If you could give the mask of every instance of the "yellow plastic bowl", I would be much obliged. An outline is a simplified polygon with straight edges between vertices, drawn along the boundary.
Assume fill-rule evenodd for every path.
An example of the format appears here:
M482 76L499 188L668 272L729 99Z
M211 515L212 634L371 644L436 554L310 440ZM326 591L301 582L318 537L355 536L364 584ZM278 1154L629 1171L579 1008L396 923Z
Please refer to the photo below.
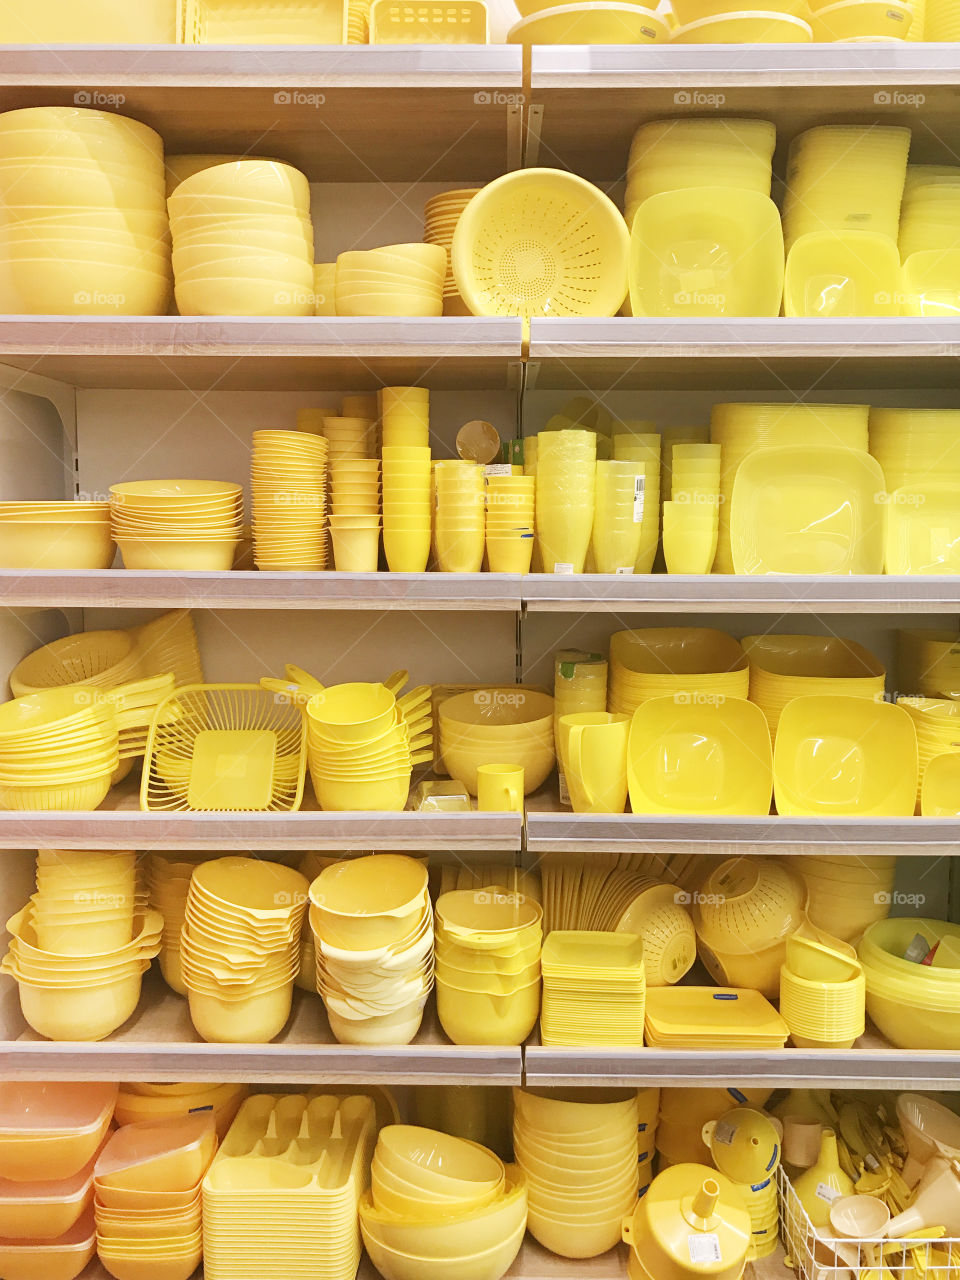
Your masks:
M405 1253L415 1248L420 1256L441 1259L452 1259L484 1251L491 1241L511 1238L525 1225L527 1212L527 1195L524 1175L514 1166L507 1170L506 1190L486 1206L449 1212L442 1221L424 1217L402 1218L375 1207L370 1192L366 1193L360 1204L360 1218L363 1230L383 1247Z
M453 1043L461 1045L518 1045L524 1042L535 1026L540 1012L541 983L538 977L534 982L505 996L468 992L448 987L438 980L436 986L438 1016L444 1030Z
M188 996L191 1019L197 1032L205 1041L213 1043L268 1043L280 1033L288 1020L292 1006L293 980L272 991L254 995L242 1000L230 1000L188 989Z
M88 1209L64 1234L54 1239L36 1240L0 1240L0 1272L6 1280L75 1280L87 1266L96 1251L97 1236L92 1208Z
M361 1222L364 1243L371 1260L385 1280L499 1280L506 1274L520 1250L525 1232L525 1224L521 1225L513 1234L485 1251L471 1255L458 1255L440 1258L408 1254L388 1247L369 1233Z
M142 973L135 973L111 983L95 986L79 986L56 989L34 986L24 981L18 982L21 1008L25 1020L37 1033L52 1040L93 1042L102 1040L128 1020L136 1010L141 990Z
M311 916L323 942L347 951L369 951L394 945L411 935L424 913L428 877L426 867L414 858L386 854L343 861L327 868L310 886Z
M503 1163L494 1153L475 1143L430 1129L407 1125L391 1125L380 1131L376 1153L381 1165L415 1192L454 1199L465 1209L483 1207L502 1193L505 1175Z
M735 14L701 19L688 25L675 28L671 35L671 42L684 44L711 43L755 44L762 43L809 43L814 39L810 23L802 18L775 11L743 11Z
M172 214L187 206L193 201L208 202L211 209L218 209L220 201L226 198L245 203L276 203L305 212L309 210L310 196L309 184L305 176L292 166L280 161L252 158L244 158L201 169L185 178L170 198L169 207Z
M112 566L115 550L108 520L72 523L33 521L0 521L0 567L18 569L104 569Z
M813 37L816 42L868 42L874 40L908 40L914 14L913 9L901 0L853 0L841 0L841 2L818 7L814 13L812 21Z

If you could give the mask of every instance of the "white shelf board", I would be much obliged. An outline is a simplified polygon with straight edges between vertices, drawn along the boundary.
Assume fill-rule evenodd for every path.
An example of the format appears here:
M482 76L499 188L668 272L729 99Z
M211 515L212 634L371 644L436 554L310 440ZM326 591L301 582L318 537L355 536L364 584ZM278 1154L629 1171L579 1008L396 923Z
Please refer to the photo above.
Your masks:
M635 852L668 854L691 853L737 853L741 855L855 855L881 849L889 855L927 857L960 854L960 820L923 818L861 819L855 818L725 817L576 814L570 811L537 812L528 808L526 819L526 849L533 855L554 852ZM533 804L543 803L542 797L533 797Z
M755 1082L775 1088L879 1089L900 1088L955 1089L960 1067L960 1051L896 1050L874 1031L869 1030L851 1050L816 1050L789 1048L774 1051L694 1050L547 1047L528 1045L525 1050L525 1082L531 1086L627 1086L714 1087Z
M39 105L75 105L77 90L89 93L89 106L115 108L156 128L164 137L168 154L211 150L242 155L251 151L276 155L300 167L315 181L432 181L495 178L519 152L521 133L522 50L517 46L422 46L218 47L181 45L124 47L62 46L0 47L0 111Z
M960 77L954 44L897 44L883 45L812 45L720 46L536 46L532 52L527 162L562 166L595 180L610 181L623 175L632 134L645 121L666 117L719 114L759 116L776 124L781 159L787 143L799 132L827 120L904 125L915 128L911 159L947 163L960 142L960 122L956 110L956 90Z
M293 573L248 571L183 573L113 569L92 571L0 570L0 608L53 607L179 608L228 610L467 611L475 610L517 612L521 609L521 576L502 574Z
M783 611L814 614L857 613L909 614L960 610L960 576L926 577L863 576L849 577L694 575L540 575L523 577L520 589L527 612L656 613L663 612L761 614Z
M511 378L509 366L521 358L521 321L515 318L471 317L401 318L254 318L0 316L0 364L87 388L227 390L361 389L415 380L434 388L507 388Z
M354 1046L338 1044L332 1036L320 997L296 990L292 1017L278 1039L267 1045L206 1044L199 1039L192 1026L186 999L171 991L155 972L146 981L138 1010L125 1025L106 1040L94 1044L44 1041L29 1030L19 1039L0 1043L4 1079L91 1079L173 1081L191 1080L240 1081L266 1084L331 1083L478 1084L519 1085L523 1079L521 1047L452 1046L440 1028L431 1001L415 1043L405 1046Z
M785 318L691 319L612 317L614 318L532 319L527 386L534 389L583 388L712 389L749 387L782 395L785 388L815 387L819 397L827 388L950 386L952 361L960 357L960 326L953 320L901 319L789 319Z

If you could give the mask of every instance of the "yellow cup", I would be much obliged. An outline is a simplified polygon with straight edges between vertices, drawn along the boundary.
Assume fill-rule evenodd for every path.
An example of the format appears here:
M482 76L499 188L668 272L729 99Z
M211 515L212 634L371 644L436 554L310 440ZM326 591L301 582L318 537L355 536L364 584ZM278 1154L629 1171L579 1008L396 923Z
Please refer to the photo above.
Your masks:
M436 550L438 566L441 572L464 573L476 573L481 571L485 544L485 538L483 522L481 518L470 528L447 528L439 522L436 529Z
M372 519L367 527L338 527L331 525L331 533L336 571L349 572L377 572L380 537L380 521L378 517Z
M602 712L586 712L560 717L559 728L561 761L574 813L624 813L627 797L627 750L631 719L628 715Z
M718 507L675 502L665 502L662 509L663 522L662 541L664 556L668 573L679 574L706 574L711 572L716 555L718 542Z
M509 764L487 764L477 767L478 809L482 811L509 812L524 812L524 768Z

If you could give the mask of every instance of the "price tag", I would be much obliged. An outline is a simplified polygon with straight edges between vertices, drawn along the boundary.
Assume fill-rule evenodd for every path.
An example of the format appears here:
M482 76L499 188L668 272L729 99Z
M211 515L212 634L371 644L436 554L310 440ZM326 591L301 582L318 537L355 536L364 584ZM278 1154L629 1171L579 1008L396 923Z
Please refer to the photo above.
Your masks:
M558 766L559 798L561 804L566 807L572 807L570 796L564 773Z
M713 1134L713 1141L723 1145L732 1145L736 1135L736 1126L728 1121L721 1121L716 1124Z
M555 562L554 569L554 573L558 575L574 575L574 567L572 563L566 562Z
M830 1185L820 1182L817 1186L815 1195L827 1204L831 1204L842 1196L840 1191Z
M485 476L512 476L512 466L508 463L493 463L485 466L484 470Z
M712 1233L688 1235L688 1247L691 1264L698 1265L721 1262L722 1256L718 1234Z
M619 567L614 570L616 575L634 575L634 566L632 565Z
M645 503L645 476L639 475L635 477L635 488L633 512L633 523L642 523Z

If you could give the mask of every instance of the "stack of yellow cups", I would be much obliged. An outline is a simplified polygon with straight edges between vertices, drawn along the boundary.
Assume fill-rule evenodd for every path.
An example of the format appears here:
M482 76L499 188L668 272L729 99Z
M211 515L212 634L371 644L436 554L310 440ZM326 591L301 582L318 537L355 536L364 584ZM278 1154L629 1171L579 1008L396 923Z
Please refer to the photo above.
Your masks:
M256 431L253 436L251 479L253 510L254 558L258 568L264 570L322 570L326 564L327 441L322 437L299 431Z
M488 566L491 572L529 573L531 567L534 539L535 477L522 475L489 475L486 479L486 547Z
M421 387L385 387L380 390L379 397L383 446L401 446L426 447L430 444L429 422L429 389Z
M429 446L400 446L384 445L382 451L383 491L383 530L384 548L389 569L393 572L425 572L430 554L432 527L431 496L431 452Z
M378 459L342 458L331 463L331 512L330 522L336 570L371 573L377 569L380 534L380 463Z
M596 463L596 498L592 539L593 566L597 573L633 574L641 550L645 507L645 488L646 462L602 460Z
M671 502L663 504L663 548L667 571L673 573L709 573L713 566L718 544L720 495L721 445L705 443L691 443L673 445L671 463Z
M376 457L377 445L377 424L375 420L359 417L324 415L322 433L328 443L331 461L351 459L370 459Z
M644 472L640 549L635 564L635 573L646 574L651 573L659 544L660 528L660 476L661 442L659 434L654 432L631 432L613 435L613 459L643 464Z
M543 569L547 573L570 574L583 572L592 534L595 506L597 436L594 432L578 430L541 431L538 436L536 491L536 528Z
M438 566L441 572L472 573L479 572L482 566L485 543L485 503L484 468L478 463L459 460L439 461L435 466L434 479L436 487L436 546Z
M792 1041L799 1048L848 1049L865 1030L865 1010L866 988L864 973L854 946L806 924L787 941L785 962L781 971L780 988L780 1012L790 1029Z
M471 312L461 297L454 278L450 256L454 232L461 213L480 188L468 188L441 193L427 201L424 210L424 242L442 246L447 254L447 267L443 290L443 310L445 315L468 316Z

